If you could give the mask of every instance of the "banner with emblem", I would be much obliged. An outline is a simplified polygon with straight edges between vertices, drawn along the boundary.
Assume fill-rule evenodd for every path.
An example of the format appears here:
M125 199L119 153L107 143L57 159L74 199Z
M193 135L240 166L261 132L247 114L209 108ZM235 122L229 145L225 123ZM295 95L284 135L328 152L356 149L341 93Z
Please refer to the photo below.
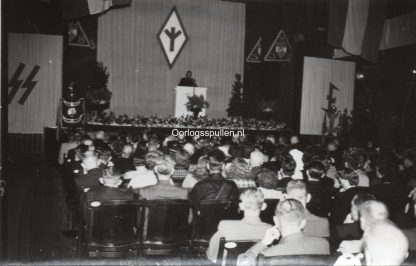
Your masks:
M293 50L291 45L283 29L281 29L272 43L267 53L264 58L264 61L278 62L281 61L292 61L293 54Z
M262 37L259 37L259 38L251 50L249 54L246 59L246 62L251 63L261 63L262 47L261 45Z
M62 92L62 67L63 45L63 37L54 35L32 34L9 33L8 38L8 100L8 129L9 133L38 134L43 133L45 127L56 125L56 117L58 106L58 101Z

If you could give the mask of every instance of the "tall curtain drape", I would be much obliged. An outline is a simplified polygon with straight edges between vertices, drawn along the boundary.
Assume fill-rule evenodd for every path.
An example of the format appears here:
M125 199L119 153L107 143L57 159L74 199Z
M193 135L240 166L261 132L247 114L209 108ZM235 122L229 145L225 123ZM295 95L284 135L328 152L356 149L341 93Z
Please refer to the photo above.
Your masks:
M63 42L62 36L33 34L26 34L10 33L8 36L8 80L9 84L8 89L9 94L8 117L8 132L13 133L37 134L42 133L45 126L56 126L56 118L58 103L62 89L62 64ZM21 101L28 90L32 90L25 101ZM10 94L14 90L17 92L11 100Z
M300 129L300 134L320 135L321 133L324 116L324 110L321 108L327 108L327 96L329 91L330 83L331 83L340 90L333 93L336 98L335 104L338 110L342 111L346 108L349 112L353 109L354 97L355 63L351 62L309 57L304 57L304 66L302 90L301 118Z
M228 106L235 74L243 74L244 63L245 4L222 1L190 0L141 0L132 2L131 7L113 10L101 16L98 25L97 58L107 66L110 74L109 87L113 94L110 110L118 114L126 113L132 115L136 114L169 116L173 114L174 108L174 89L187 70L192 70L198 85L202 87L207 87L207 99L211 105L207 112L208 117L224 117ZM163 23L175 5L181 18L189 39L178 58L174 66L170 69L157 39L157 35Z

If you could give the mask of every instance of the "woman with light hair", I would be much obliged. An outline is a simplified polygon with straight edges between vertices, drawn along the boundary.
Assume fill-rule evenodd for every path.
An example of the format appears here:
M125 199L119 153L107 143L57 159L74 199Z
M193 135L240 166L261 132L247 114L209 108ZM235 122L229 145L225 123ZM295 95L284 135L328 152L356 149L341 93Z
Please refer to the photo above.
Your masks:
M229 166L229 167L225 169L225 174L227 179L230 179L234 181L239 189L244 189L248 188L257 187L256 186L255 182L251 173L251 168L248 162L245 160L241 158L237 158L232 161L232 162Z

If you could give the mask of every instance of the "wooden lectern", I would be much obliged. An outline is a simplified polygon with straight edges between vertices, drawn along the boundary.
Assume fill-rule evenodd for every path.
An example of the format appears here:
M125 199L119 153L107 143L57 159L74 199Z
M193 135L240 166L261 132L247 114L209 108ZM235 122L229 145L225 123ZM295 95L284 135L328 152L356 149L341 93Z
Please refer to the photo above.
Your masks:
M192 112L188 111L186 105L188 101L188 96L198 95L203 95L203 96L207 101L206 93L207 95L207 88L199 87L177 86L174 90L174 100L175 98L174 107L174 115L175 117L179 117L189 115L193 116ZM200 116L205 116L206 114L206 110L204 109L200 112Z

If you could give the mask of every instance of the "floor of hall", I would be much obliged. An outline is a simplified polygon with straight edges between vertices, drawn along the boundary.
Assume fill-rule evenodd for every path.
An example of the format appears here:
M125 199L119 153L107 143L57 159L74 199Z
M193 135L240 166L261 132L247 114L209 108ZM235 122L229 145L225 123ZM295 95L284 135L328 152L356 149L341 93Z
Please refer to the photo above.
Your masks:
M58 265L171 265L210 265L209 261L200 256L190 255L184 255L180 257L164 257L115 260L111 259L99 260L81 260L77 257L75 248L76 244L75 239L64 235L63 232L68 229L65 213L65 198L58 168L54 164L49 162L40 154L27 154L16 156L9 156L7 164L8 181L7 198L7 217L8 221L7 230L7 249L8 261L1 264L15 264Z

